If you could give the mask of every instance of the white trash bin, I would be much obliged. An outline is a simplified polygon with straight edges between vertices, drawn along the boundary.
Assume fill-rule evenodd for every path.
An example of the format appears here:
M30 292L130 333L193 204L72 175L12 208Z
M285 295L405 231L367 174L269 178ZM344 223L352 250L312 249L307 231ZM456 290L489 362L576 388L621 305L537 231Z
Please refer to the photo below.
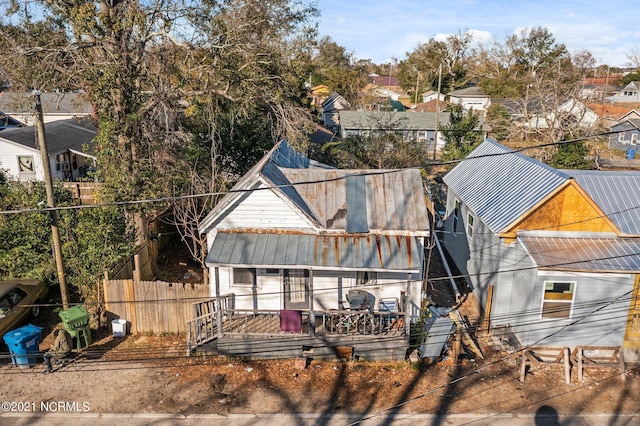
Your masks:
M117 319L112 321L112 327L113 337L124 337L126 334L126 327L127 321L123 319Z

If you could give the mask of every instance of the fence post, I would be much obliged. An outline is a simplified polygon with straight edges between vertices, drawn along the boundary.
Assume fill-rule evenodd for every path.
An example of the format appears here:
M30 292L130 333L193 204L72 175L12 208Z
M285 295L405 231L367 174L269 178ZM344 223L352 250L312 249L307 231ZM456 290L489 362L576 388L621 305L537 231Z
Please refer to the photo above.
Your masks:
M563 349L564 358L565 372L565 382L568 386L571 382L571 372L570 355L570 351L568 347L567 347Z
M186 334L186 355L188 358L191 354L191 321L187 321L186 324L186 329L187 327Z

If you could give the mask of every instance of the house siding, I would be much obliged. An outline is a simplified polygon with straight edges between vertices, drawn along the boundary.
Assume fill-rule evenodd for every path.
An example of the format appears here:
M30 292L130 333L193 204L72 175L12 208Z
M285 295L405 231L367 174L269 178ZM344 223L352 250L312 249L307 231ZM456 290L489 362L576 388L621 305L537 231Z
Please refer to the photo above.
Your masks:
M340 271L318 270L313 269L313 289L314 309L320 311L338 309L340 299L344 304L344 308L348 307L346 296L348 291L354 289L365 290L375 296L377 302L373 309L378 309L380 298L397 298L400 302L402 292L409 295L408 310L413 321L417 320L420 314L421 292L421 280L420 274L411 274L409 286L407 284L407 273L378 273L377 284L360 286L356 285L356 271ZM278 274L266 274L266 268L256 268L256 297L254 298L252 286L233 286L233 267L220 267L218 272L220 292L222 295L231 293L235 294L235 308L243 310L248 309L275 310L284 309L283 282L282 269L278 269ZM211 297L215 297L215 286L211 286Z
M44 179L44 170L39 152L30 148L8 141L0 139L0 169L4 170L10 178L18 180L36 180L40 181ZM18 165L18 156L32 156L33 158L35 175L31 175L31 178L26 178L24 174L21 176Z
M309 222L305 220L301 214L293 210L293 208L285 202L271 190L258 190L252 191L245 197L240 199L236 202L235 206L216 226L220 229L248 228L269 229L310 229Z
M523 304L523 309L515 310L518 306L514 304L512 318L509 324L518 335L523 345L556 346L567 346L572 348L581 345L619 346L623 344L630 295L633 288L634 274L565 273L554 271L539 271L535 280L530 281L534 286L525 291L527 303ZM544 285L545 281L575 281L575 285L572 315L571 319L542 319L541 314Z

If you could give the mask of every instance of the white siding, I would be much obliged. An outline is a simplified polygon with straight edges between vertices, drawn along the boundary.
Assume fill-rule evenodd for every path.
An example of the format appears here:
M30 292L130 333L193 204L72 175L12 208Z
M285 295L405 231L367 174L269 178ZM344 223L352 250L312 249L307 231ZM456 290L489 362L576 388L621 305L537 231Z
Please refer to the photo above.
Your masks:
M41 160L39 151L6 140L0 139L0 169L5 170L9 177L12 179L18 180L44 180L44 171ZM33 156L35 175L35 179L32 174L31 179L27 179L23 173L22 178L19 171L18 162L18 156Z
M247 228L305 229L309 229L310 225L301 213L296 211L279 197L272 190L259 190L250 192L246 197L242 197L239 201L220 222L216 227L222 229Z
M407 286L407 275L403 273L379 273L377 285L363 286L355 286L355 279L356 273L352 271L335 271L313 270L314 311L326 311L339 308L339 300L344 301L344 307L348 308L346 297L347 292L352 289L360 289L368 291L375 296L377 311L380 298L396 298L401 301L401 292L410 293L409 310L412 321L416 321L420 316L421 293L421 282L418 274L412 276L409 290ZM283 309L284 303L282 277L282 270L277 274L266 274L264 268L257 268L257 286L255 299L251 287L245 286L233 286L233 268L227 267L219 267L220 295L232 293L235 295L235 308L240 309L255 309L268 310L276 310ZM211 296L215 298L215 285L211 285ZM215 278L214 267L211 271L212 283Z

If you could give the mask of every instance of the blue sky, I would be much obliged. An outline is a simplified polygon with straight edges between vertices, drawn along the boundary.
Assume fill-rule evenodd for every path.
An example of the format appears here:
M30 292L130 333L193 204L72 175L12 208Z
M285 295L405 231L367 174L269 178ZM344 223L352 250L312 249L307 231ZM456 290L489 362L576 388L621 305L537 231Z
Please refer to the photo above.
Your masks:
M527 27L544 26L554 35L557 43L564 43L571 54L587 48L600 62L613 66L625 66L628 62L626 56L634 48L640 48L640 20L630 2L621 0L597 1L553 0L520 1L516 0L317 0L321 14L319 29L321 37L327 35L359 59L370 59L375 63L387 63L393 58L401 60L418 45L427 41L431 38L471 30L476 43L488 46L495 40L503 42L507 36Z

